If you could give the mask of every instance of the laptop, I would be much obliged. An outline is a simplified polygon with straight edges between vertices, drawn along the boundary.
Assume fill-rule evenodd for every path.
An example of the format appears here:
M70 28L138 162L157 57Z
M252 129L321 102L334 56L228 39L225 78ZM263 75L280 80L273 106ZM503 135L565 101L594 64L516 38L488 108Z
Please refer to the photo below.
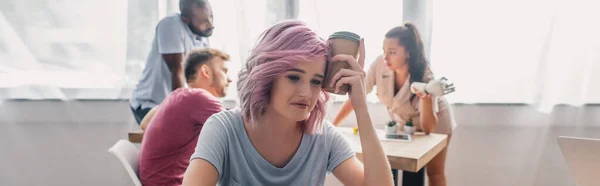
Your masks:
M600 139L583 138L564 136L559 136L558 139L559 146L568 166L570 172L575 181L577 186L600 186Z

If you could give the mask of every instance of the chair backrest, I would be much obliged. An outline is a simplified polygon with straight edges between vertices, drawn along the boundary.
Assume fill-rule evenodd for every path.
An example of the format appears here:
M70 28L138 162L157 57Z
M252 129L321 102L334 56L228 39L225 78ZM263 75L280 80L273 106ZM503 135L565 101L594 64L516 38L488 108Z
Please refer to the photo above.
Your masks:
M574 178L577 186L596 186L600 185L600 179L598 179L598 174L600 171L600 139L580 138L576 137L560 136L558 139L559 146L564 157L571 174Z
M139 150L135 146L135 145L130 142L126 140L120 140L107 151L116 156L123 166L131 178L135 186L142 186L142 185L138 177L138 168Z

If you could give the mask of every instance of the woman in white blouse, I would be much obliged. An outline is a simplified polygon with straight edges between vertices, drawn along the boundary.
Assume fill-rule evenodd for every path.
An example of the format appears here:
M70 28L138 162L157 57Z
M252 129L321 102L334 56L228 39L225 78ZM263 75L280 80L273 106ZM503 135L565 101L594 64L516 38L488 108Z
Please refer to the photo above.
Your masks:
M450 105L444 97L437 97L417 91L417 94L411 93L410 84L414 82L427 82L433 79L433 75L429 67L429 64L424 55L423 45L418 32L413 24L408 23L401 26L395 27L386 33L383 46L384 54L376 59L368 71L365 86L367 92L371 92L374 86L377 86L377 96L382 104L386 105L389 113L392 120L396 120L402 126L411 117L414 125L418 131L422 131L427 134L432 133L448 134L448 140L456 126ZM447 151L447 147L442 151L425 167L429 178L429 185L434 186L446 186L446 180L444 171ZM338 126L349 114L353 109L350 101L346 101L335 118L334 125Z

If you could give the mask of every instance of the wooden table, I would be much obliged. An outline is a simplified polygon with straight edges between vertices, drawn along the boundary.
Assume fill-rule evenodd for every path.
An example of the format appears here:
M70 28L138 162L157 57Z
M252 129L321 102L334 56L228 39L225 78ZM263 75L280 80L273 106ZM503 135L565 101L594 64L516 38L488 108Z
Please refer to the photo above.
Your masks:
M129 141L133 143L141 143L143 138L144 133L142 133L144 132L140 130L138 131L130 131L128 134Z
M383 149L390 163L391 168L395 170L395 181L397 181L397 170L400 170L412 172L414 174L403 174L403 185L420 185L411 180L405 180L408 176L413 177L409 179L424 179L424 175L422 168L434 158L439 153L447 146L447 135L431 133L427 135L418 132L411 136L412 138L412 142L390 141L381 141ZM348 127L340 127L339 129L350 143L352 148L356 153L358 159L362 162L362 150L359 135L353 133L353 129ZM385 131L381 130L376 130L381 139L385 135ZM415 181L418 182L425 182L424 181Z
M410 137L412 137L412 142L386 141L381 141L382 146L392 168L412 172L417 172L429 162L434 157L445 148L447 141L447 135L443 134L436 134L432 133L428 135L421 133L416 133ZM346 139L350 141L352 148L356 153L358 158L362 161L362 150L359 135L353 133L352 128L346 127L339 127L340 131L345 135ZM385 134L383 130L377 130L378 135L382 136Z

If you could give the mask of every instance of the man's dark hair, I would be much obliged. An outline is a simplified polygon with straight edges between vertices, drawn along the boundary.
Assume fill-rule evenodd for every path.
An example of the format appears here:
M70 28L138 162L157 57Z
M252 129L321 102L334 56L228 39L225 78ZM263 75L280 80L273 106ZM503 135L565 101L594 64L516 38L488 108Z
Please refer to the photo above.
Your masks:
M191 15L192 9L194 6L201 8L205 8L207 3L206 0L180 0L179 4L179 8L182 16L187 17L188 17Z
M230 57L229 55L219 50L210 48L204 48L200 49L194 49L188 54L185 62L184 73L187 82L188 82L194 79L197 73L198 68L204 64L211 65L207 62L210 62L214 57L218 57L223 60L228 61Z

